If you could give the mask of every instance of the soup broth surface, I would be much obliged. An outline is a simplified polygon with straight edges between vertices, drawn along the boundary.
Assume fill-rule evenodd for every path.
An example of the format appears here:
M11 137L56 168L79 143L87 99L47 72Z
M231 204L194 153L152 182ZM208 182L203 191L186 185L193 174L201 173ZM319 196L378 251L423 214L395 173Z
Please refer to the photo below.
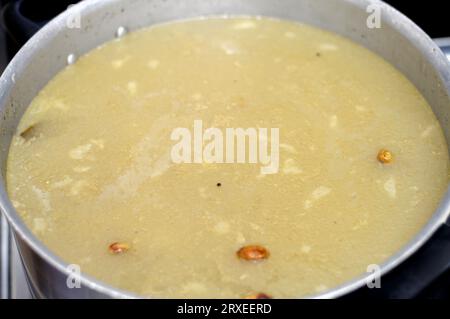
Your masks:
M240 298L263 293L275 298L304 296L323 292L366 272L369 265L382 263L417 234L433 213L448 184L449 157L443 133L429 105L415 87L395 68L368 50L339 36L305 25L265 18L214 18L165 24L135 32L97 48L60 72L32 102L20 123L10 149L7 171L8 192L20 216L43 243L70 264L79 264L82 271L114 286L145 296L189 298ZM279 171L274 174L261 174L261 165L248 163L173 163L171 151L176 142L170 138L175 127L192 129L195 120L202 120L204 128L279 128ZM268 252L264 259L250 261L239 257L237 251L249 245L258 245ZM377 157L380 150L388 150L393 159L383 164Z

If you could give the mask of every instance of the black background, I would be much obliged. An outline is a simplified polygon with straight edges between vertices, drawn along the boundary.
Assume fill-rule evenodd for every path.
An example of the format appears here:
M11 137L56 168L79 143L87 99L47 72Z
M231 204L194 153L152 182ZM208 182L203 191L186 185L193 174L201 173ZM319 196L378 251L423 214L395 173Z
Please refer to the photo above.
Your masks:
M410 0L387 0L386 2L390 4L410 18L423 29L432 37L450 37L450 12L448 8L450 3L448 0L430 0L426 1L420 0L416 1Z

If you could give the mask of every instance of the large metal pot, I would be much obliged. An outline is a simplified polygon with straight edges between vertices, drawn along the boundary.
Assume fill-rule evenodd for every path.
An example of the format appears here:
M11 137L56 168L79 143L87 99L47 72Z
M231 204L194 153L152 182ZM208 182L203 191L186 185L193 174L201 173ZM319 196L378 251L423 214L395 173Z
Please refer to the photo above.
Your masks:
M187 1L177 0L88 0L80 3L51 21L24 46L5 71L0 81L0 160L2 171L0 190L1 208L6 215L13 230L28 277L31 286L36 297L47 298L80 298L135 297L133 294L115 289L88 276L82 275L80 289L69 289L66 284L69 273L66 263L56 256L36 238L24 224L12 206L5 190L4 176L9 144L22 115L31 101L53 76L76 57L115 37L118 28L122 26L131 31L143 27L172 20L211 15L259 15L299 21L320 27L345 36L377 53L394 65L410 79L428 100L444 131L448 144L450 140L450 66L445 57L432 40L411 21L393 8L379 1L361 0L194 0ZM403 262L416 251L441 227L449 222L450 208L450 193L446 194L440 206L420 233L400 251L381 266L381 273L385 274ZM318 296L325 298L342 296L364 285L368 274ZM369 29L366 24L369 5L377 5L381 10L381 28ZM77 13L81 13L81 28L69 28L67 22L76 18Z

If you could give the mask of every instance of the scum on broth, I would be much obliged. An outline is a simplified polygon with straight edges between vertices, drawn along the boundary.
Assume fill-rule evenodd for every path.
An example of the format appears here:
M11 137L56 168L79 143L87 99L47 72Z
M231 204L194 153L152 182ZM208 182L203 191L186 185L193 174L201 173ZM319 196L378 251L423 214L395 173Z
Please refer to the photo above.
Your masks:
M109 284L147 296L183 297L297 297L322 292L365 272L368 265L381 263L414 236L432 215L448 184L448 152L442 131L428 104L417 90L402 74L373 53L341 37L309 26L263 18L213 18L162 25L135 32L97 48L58 74L36 97L23 117L10 149L7 172L8 192L21 217L41 240L66 261L80 265L82 270ZM258 164L175 164L170 160L171 132L176 127L192 127L193 120L202 120L205 127L263 127L280 129L280 170L278 174L261 176Z

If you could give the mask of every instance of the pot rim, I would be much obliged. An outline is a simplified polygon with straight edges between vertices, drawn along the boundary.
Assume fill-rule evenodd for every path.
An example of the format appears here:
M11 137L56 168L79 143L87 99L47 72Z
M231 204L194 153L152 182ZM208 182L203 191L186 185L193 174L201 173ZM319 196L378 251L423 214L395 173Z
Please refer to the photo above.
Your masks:
M450 65L447 59L430 37L410 19L389 5L379 0L341 0L364 10L371 4L378 4L382 11L383 22L395 27L406 38L415 45L439 73L442 79L449 79L444 81L446 90L450 93ZM21 66L21 62L34 54L35 48L45 43L49 36L58 33L69 17L77 10L93 14L99 8L109 5L119 0L91 0L81 2L62 13L52 20L33 36L20 50L7 67L0 79L0 108L4 107L5 100L14 85L13 76ZM74 275L66 268L70 265L56 255L36 237L20 218L8 197L5 186L6 182L2 176L0 180L0 207L14 231L15 236L19 236L29 247L49 264L66 276ZM382 275L384 275L399 265L415 252L434 234L437 229L446 223L450 216L450 187L444 196L440 205L422 230L399 251L390 257L380 266ZM134 293L116 288L96 279L92 276L82 273L80 277L81 285L112 298L153 298L150 296L144 297ZM367 273L347 281L341 285L319 294L307 296L301 298L321 298L326 299L340 297L362 287L369 281L373 279L373 274Z

